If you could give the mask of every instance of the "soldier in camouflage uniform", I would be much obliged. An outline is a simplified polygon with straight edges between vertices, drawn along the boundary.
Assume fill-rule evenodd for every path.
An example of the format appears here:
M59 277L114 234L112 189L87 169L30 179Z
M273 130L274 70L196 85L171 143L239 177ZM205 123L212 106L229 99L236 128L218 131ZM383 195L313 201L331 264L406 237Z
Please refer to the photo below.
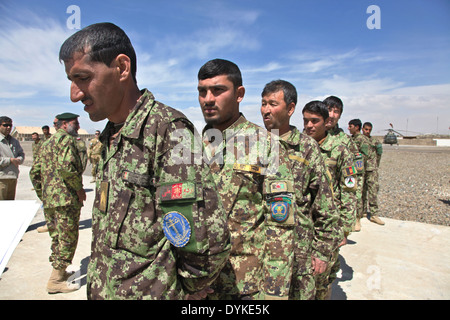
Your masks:
M373 127L370 122L365 122L362 129L364 135L368 138L369 142L369 157L368 164L366 170L365 182L363 190L363 211L365 212L368 207L370 213L369 220L380 225L384 225L384 222L376 215L378 211L378 202L379 180L378 170L381 157L382 153L382 145L376 138L371 136L371 132Z
M33 132L32 135L32 141L33 139L32 148L33 160L34 162L40 149L43 143L43 142L40 138L38 133L37 132Z
M349 121L348 128L352 139L357 147L359 151L362 155L364 163L364 171L362 191L362 196L360 201L358 201L357 210L357 222L364 216L365 211L363 207L364 185L365 187L367 176L367 171L372 171L374 163L376 166L376 159L375 155L370 150L370 142L368 138L362 134L360 132L362 125L361 121L358 119L353 119Z
M339 210L341 220L343 224L344 239L341 245L345 245L347 236L349 235L355 222L356 214L356 169L353 162L353 155L346 145L342 143L334 136L327 134L325 124L329 114L326 105L320 101L311 101L305 105L302 111L304 122L305 133L313 138L319 143L322 155L324 155L325 163L332 178L333 188L336 204ZM339 254L339 248L333 252L331 261L327 269L324 273L318 275L316 279L316 299L320 300L329 299L331 296L331 290L332 284L340 267L338 258Z
M92 172L91 170L92 177L93 177L91 182L95 182L98 171L98 164L101 158L101 154L103 147L103 145L99 139L100 131L97 130L95 133L95 137L94 138L90 140L88 151L88 158L91 163L92 167Z
M293 282L290 292L290 299L315 299L315 281L314 276L325 271L334 251L342 240L343 235L340 220L334 202L329 178L317 143L310 137L302 133L295 127L289 124L290 118L295 110L297 99L297 93L295 87L287 81L277 80L267 84L262 93L262 102L261 111L265 127L271 130L278 130L280 137L289 150L289 157L293 166L293 171L295 183L295 189L298 207L297 216L301 222L296 225L295 265Z
M354 142L351 137L344 133L342 129L339 127L338 122L343 112L343 104L341 99L335 96L328 96L323 102L327 107L329 111L329 117L325 124L326 129L328 134L336 137L343 144L347 146L349 150L353 153L354 157L354 165L357 171L356 178L357 184L356 195L357 203L362 203L362 193L364 177L364 162L363 157L358 148ZM355 224L351 230L357 232L361 230L360 220L357 215Z
M66 40L60 49L60 60L64 61L67 75L71 83L71 98L73 102L82 101L92 121L98 121L108 118L108 122L100 137L104 146L100 163L93 212L91 259L88 268L88 299L197 299L205 297L207 289L227 260L230 246L225 214L209 169L202 160L201 141L193 125L182 113L157 101L147 89L139 90L136 81L136 56L130 40L123 30L109 22L89 26L77 32ZM191 152L191 143L201 147Z
M86 196L82 182L82 165L74 137L79 129L78 115L70 113L64 113L56 117L62 122L61 128L44 142L30 171L30 178L37 194L43 203L47 228L52 241L50 260L53 270L47 285L47 292L52 293L64 293L74 291L79 287L72 287L66 281L70 274L65 271L71 263L77 247L80 211Z
M298 223L295 214L295 199L290 165L286 151L281 145L276 136L270 134L264 129L246 120L239 110L239 105L245 95L245 89L242 84L242 77L238 66L228 60L217 59L206 62L200 69L198 75L199 101L206 124L203 133L204 141L214 178L225 209L228 215L228 225L231 236L231 253L227 264L212 287L217 294L210 295L210 299L237 299L241 300L266 299L288 299L293 269L294 227Z
M76 137L77 148L79 152L80 158L82 162L83 171L83 173L86 167L88 158L87 155L87 150L85 142L80 138L82 137Z

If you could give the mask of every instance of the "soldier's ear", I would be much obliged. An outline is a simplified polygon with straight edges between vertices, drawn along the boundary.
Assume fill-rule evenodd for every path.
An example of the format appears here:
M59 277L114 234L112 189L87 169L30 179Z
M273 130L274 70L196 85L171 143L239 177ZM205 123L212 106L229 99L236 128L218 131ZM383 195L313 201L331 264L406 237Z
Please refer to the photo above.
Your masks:
M291 102L288 106L288 115L291 116L293 115L291 114L293 114L295 110L295 106L296 106L294 102Z
M131 61L129 57L127 55L123 54L119 54L114 60L115 66L117 69L119 73L119 79L122 81L126 80L130 78L131 78Z

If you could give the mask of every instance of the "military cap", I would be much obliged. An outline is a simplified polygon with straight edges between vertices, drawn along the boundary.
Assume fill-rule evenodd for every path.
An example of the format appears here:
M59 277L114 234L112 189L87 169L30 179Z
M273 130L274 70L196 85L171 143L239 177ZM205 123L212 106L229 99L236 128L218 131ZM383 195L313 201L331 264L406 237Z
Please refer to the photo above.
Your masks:
M71 120L79 117L79 115L68 112L64 113L63 113L56 116L57 119L60 120Z

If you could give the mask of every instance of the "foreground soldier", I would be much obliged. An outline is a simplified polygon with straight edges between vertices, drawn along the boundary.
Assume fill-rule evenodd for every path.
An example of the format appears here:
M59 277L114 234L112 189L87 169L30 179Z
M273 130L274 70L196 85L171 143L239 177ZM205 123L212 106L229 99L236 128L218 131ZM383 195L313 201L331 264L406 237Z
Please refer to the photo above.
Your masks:
M356 169L353 162L353 155L345 144L341 143L339 139L327 134L325 124L329 114L328 110L325 104L320 101L311 101L305 105L302 111L304 122L305 133L313 138L318 142L328 170L332 178L334 198L340 214L340 218L343 225L344 239L340 245L345 245L347 237L351 231L356 217ZM326 272L318 275L316 279L316 299L320 300L329 299L331 295L332 282L336 279L336 275L340 268L339 259L339 248L334 251Z
M240 70L235 64L227 60L215 59L208 62L201 67L198 73L198 85L199 101L206 124L204 131L204 141L211 160L211 169L228 216L228 226L230 230L232 247L229 261L212 287L217 292L209 297L213 299L235 299L242 300L265 299L288 299L293 267L294 226L297 222L295 215L295 199L293 191L293 182L286 150L282 148L276 136L271 135L264 129L246 120L239 110L239 105L245 94Z
M318 145L313 139L302 133L295 127L290 125L290 118L294 112L297 100L297 92L294 86L285 80L276 80L267 84L262 93L262 102L261 111L265 127L271 130L279 130L280 137L289 149L289 157L293 166L293 172L295 179L295 188L298 207L297 215L300 223L296 225L296 239L294 277L290 292L290 299L315 299L315 283L314 276L325 271L332 254L342 240L341 223L334 202L329 178L327 178L325 166Z
M80 212L86 197L82 182L83 167L77 148L75 137L79 128L78 115L70 113L64 113L55 117L62 123L58 131L44 142L30 170L30 178L37 195L43 203L44 213L49 234L52 239L50 261L53 267L52 273L47 285L47 293L65 293L74 291L80 288L72 285L66 281L70 275L65 269L71 264L77 247Z
M99 138L105 147L100 162L93 213L91 258L88 268L88 299L195 299L204 297L206 290L226 261L229 251L229 235L226 224L226 216L215 190L215 185L208 167L191 152L187 156L187 161L181 162L178 153L173 151L178 145L176 138L180 132L187 136L188 150L196 137L194 126L182 113L157 101L147 89L139 90L136 81L136 58L134 50L128 37L121 29L110 23L102 23L89 26L76 33L66 40L60 49L60 60L64 61L67 75L71 83L71 98L73 102L82 101L91 120L98 121L108 118L109 122Z

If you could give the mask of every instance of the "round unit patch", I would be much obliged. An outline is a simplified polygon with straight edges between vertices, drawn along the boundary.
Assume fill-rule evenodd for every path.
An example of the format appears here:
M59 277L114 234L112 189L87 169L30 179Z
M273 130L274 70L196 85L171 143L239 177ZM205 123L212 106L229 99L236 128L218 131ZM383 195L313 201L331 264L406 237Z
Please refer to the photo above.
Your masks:
M344 182L346 187L350 188L354 188L355 186L355 178L352 176L347 176L349 177L345 177L345 182Z
M186 217L184 217L181 213L174 211L168 213L164 216L163 223L163 231L166 237L173 246L178 247L183 247L189 242L191 234L191 230L189 222Z
M289 212L289 203L282 201L278 201L276 202L272 202L271 205L271 213L272 219L278 222L283 222L288 218Z

